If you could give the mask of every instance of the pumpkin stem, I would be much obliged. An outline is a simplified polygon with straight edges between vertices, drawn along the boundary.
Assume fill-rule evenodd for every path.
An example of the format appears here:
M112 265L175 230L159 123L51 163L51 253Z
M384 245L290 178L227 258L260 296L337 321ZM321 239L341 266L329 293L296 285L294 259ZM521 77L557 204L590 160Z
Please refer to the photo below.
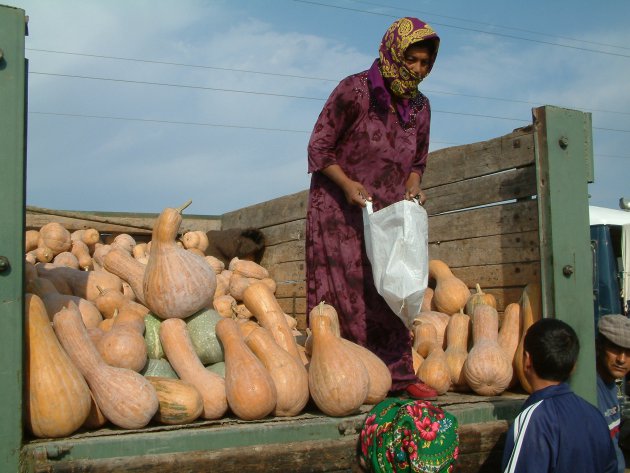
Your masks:
M319 316L320 315L324 314L323 313L324 306L325 302L323 299L318 305Z
M478 294L483 294L483 292L480 287L479 283L476 283L476 290Z
M192 199L189 199L186 203L176 209L178 212L179 213L181 214L183 210L187 208L187 207L191 205L192 201Z

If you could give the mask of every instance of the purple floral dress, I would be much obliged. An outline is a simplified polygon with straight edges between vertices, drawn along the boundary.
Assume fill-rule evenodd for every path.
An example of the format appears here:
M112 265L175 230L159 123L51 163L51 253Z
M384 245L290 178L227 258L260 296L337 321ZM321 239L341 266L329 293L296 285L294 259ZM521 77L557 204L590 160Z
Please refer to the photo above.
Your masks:
M360 182L371 193L375 211L404 199L406 181L411 171L422 175L425 168L429 142L430 110L428 99L420 93L409 101L409 120L403 124L399 114L382 107L374 98L368 70L345 78L340 82L327 101L315 125L308 147L308 171L312 174L307 216L306 253L307 303L309 311L322 300L334 307L339 315L342 336L369 349L381 358L389 367L393 381L392 390L399 390L418 381L413 369L410 332L377 292L373 282L371 266L366 256L363 232L362 208L348 204L341 189L319 171L332 164L338 164L351 179Z

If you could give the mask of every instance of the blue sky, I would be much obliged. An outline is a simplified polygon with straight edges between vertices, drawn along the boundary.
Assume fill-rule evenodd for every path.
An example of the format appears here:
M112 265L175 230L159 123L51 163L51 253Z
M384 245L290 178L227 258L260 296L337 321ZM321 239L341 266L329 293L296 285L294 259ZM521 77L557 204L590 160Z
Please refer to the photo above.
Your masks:
M306 146L313 125L327 96L341 78L370 67L385 29L399 16L416 16L430 23L442 37L440 52L432 74L420 85L433 106L431 150L496 138L530 122L532 107L548 104L592 112L595 159L595 183L589 186L592 205L617 208L620 196L630 197L630 79L630 1L614 0L596 3L582 0L511 2L504 1L264 0L81 0L5 0L8 4L24 9L30 20L26 54L29 60L29 104L27 204L55 209L142 212L157 212L192 199L190 214L219 214L306 189L310 181L306 169Z

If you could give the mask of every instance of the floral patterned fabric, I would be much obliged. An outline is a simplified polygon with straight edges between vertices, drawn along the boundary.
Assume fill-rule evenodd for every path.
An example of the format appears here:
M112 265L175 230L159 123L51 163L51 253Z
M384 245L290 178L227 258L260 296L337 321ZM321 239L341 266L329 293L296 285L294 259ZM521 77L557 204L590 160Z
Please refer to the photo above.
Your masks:
M400 390L418 381L413 369L410 333L374 288L371 266L366 256L363 232L362 208L348 204L341 189L319 171L333 164L338 164L351 179L362 183L372 196L375 211L402 200L405 193L405 184L411 172L423 175L428 152L430 124L430 107L428 99L420 93L408 100L409 112L407 120L402 120L400 114L390 110L375 98L373 84L367 70L343 79L329 97L314 127L308 147L308 172L312 173L306 225L306 255L307 313L322 300L336 308L339 315L342 336L371 350L387 364L392 374L392 390Z
M366 419L359 438L360 446L360 461L373 472L451 473L459 454L458 422L454 416L429 402L423 401L393 398L384 400L371 410Z

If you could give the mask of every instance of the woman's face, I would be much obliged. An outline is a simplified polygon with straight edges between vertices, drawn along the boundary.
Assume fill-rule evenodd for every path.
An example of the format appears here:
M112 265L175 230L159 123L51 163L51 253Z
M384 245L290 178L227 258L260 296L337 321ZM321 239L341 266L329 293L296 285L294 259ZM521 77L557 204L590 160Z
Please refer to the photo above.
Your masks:
M405 64L408 69L422 79L426 76L429 71L431 56L431 50L427 47L421 44L411 44L405 52L404 57Z

